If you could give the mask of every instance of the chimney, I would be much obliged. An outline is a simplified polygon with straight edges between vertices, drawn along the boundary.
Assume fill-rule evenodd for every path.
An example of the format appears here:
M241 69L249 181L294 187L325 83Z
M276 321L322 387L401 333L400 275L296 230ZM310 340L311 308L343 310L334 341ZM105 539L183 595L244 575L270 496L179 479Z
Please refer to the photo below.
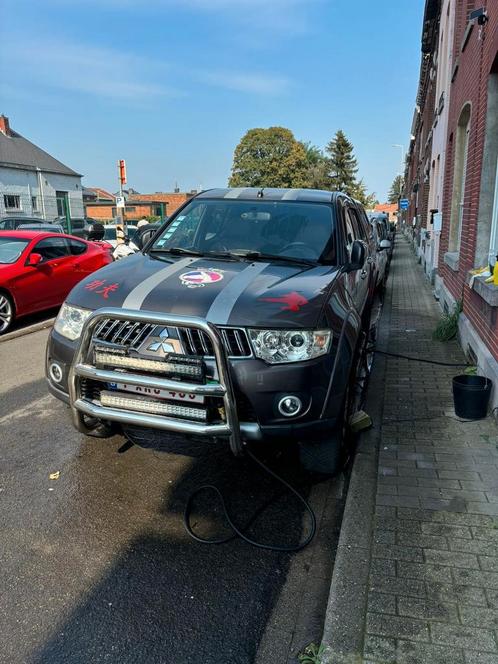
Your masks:
M7 117L2 114L1 116L0 114L0 131L7 136L11 136L8 117Z

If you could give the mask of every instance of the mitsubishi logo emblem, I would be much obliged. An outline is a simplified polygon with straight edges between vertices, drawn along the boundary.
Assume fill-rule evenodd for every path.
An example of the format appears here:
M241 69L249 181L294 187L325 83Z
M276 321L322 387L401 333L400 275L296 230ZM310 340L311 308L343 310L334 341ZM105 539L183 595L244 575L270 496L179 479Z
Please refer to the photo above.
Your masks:
M147 346L146 350L150 351L155 352L161 351L166 354L170 352L175 352L174 343L165 340L169 338L169 334L167 328L164 328L160 330L159 334L153 337L154 339L158 339Z

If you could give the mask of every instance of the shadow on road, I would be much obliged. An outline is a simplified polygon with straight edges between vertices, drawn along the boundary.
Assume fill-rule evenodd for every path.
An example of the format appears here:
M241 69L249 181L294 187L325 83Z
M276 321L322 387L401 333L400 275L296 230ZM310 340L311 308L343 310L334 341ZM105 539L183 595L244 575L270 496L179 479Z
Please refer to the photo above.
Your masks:
M147 523L116 552L106 573L67 618L54 631L50 639L30 660L36 664L106 662L118 663L213 664L251 664L278 594L286 579L291 555L259 550L238 540L219 546L204 545L191 540L183 530L182 515L188 495L201 484L208 482L218 485L227 498L227 504L239 524L243 524L258 506L276 496L283 494L253 526L251 534L262 541L286 543L298 541L302 534L303 514L301 505L248 459L234 459L224 445L189 444L171 439L169 453L135 448L115 461L119 466L134 465L133 473L126 470L126 478L136 477L126 508L132 510L148 498L148 482L157 483L170 458L178 460L178 452L194 455L182 476L171 484L162 485L163 496L155 513L146 518ZM224 531L220 507L210 493L198 496L192 520L200 534L209 537ZM306 494L313 478L300 470L293 455L278 458L273 451L269 461L295 484L303 485ZM91 518L95 506L95 519L102 520L105 508L92 492L92 481L86 481L86 469L80 466L78 471L79 501L88 497L84 520ZM111 482L112 468L101 467L102 482Z

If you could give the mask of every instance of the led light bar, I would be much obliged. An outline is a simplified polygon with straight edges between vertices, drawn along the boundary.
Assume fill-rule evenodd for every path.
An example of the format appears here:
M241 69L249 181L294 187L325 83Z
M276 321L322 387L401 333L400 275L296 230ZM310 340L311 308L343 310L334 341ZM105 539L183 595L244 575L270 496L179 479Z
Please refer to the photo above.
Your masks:
M206 421L208 412L204 409L185 406L156 401L152 401L136 397L119 396L114 393L106 391L102 391L100 395L101 405L113 408L118 408L152 414L161 415L170 415L184 418L194 420Z
M95 360L96 364L119 368L125 368L158 373L176 374L201 379L203 375L202 365L190 363L186 364L166 361L158 361L149 359L132 357L113 353L97 350L95 352Z

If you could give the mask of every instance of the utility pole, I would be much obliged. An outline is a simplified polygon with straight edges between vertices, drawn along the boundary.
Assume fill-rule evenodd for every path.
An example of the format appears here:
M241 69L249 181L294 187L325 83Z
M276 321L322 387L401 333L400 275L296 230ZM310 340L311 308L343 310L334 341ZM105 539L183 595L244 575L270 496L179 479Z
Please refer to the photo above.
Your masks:
M118 160L118 174L120 198L120 204L121 214L120 214L122 222L123 230L126 237L126 231L125 204L124 196L123 191L123 185L126 184L126 164L124 159Z

